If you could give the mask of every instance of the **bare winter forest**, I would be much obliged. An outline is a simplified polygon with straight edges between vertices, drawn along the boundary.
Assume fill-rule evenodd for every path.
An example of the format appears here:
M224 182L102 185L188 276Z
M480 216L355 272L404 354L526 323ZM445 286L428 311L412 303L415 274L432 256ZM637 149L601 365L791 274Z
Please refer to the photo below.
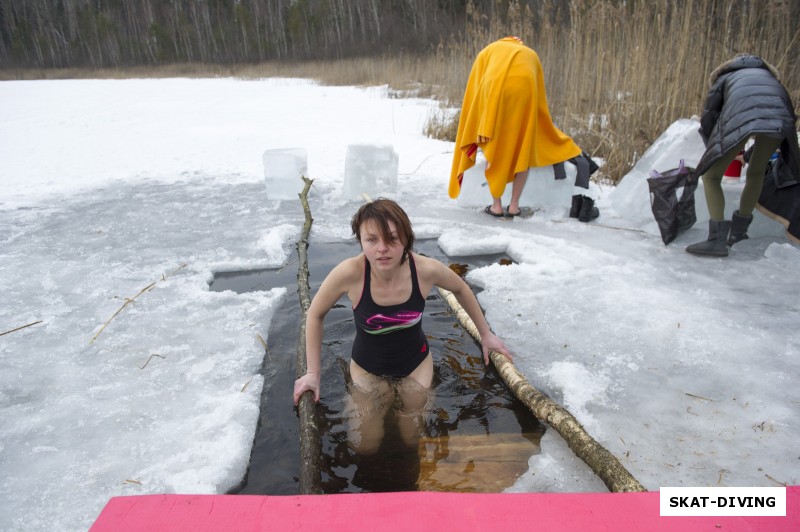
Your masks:
M699 114L711 69L739 52L757 53L777 68L797 107L800 96L800 4L797 0L233 0L0 0L0 80L85 77L206 76L302 76L333 84L387 84L399 92L436 98L447 108L458 107L474 54L491 41L513 33L538 52L544 65L550 108L558 124L586 150L606 160L603 177L615 183L673 120ZM452 139L453 113L430 116L426 134Z

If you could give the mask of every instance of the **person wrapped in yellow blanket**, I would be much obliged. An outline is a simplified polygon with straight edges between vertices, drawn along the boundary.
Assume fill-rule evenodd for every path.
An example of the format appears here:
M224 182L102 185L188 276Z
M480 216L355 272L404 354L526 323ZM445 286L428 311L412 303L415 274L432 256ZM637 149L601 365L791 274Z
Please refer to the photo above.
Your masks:
M542 66L537 53L516 37L510 36L491 43L479 52L473 64L466 87L461 110L448 192L451 198L457 198L460 193L464 172L474 165L478 148L482 151L487 162L485 174L494 203L485 209L486 213L497 217L518 215L520 211L519 200L525 185L530 167L546 166L565 161L581 154L581 150L573 140L554 125L548 108ZM511 199L504 212L501 199L508 182L513 182Z

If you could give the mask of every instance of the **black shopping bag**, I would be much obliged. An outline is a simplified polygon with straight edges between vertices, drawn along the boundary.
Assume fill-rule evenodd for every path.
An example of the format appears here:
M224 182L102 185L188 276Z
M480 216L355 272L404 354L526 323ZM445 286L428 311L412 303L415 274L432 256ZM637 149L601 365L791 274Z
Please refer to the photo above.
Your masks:
M698 183L697 178L694 174L695 169L685 166L683 158L678 167L661 173L655 170L651 171L650 175L647 179L650 192L651 207L665 245L669 244L680 234L694 225L696 221L695 203L694 196Z

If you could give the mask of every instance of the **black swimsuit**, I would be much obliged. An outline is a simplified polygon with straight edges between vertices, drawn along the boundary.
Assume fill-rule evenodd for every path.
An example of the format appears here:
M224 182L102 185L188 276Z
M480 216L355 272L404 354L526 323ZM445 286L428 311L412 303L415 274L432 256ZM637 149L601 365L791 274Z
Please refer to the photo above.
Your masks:
M422 329L422 318L425 305L425 300L420 289L413 257L409 253L412 287L411 295L406 302L395 305L382 306L375 303L372 298L370 288L371 266L366 258L363 290L360 300L353 309L356 332L352 350L352 359L367 372L380 376L401 377L408 376L428 356L428 341Z

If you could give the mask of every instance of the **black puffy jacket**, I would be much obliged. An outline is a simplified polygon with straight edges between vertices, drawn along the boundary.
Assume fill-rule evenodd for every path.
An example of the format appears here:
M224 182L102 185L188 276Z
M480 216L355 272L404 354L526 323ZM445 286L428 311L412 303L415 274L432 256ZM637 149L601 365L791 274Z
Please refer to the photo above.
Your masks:
M723 155L754 134L767 134L783 140L779 164L774 165L776 184L780 188L798 183L800 179L800 153L795 125L797 119L789 95L774 73L774 69L759 57L752 55L739 55L717 68L712 75L712 84L706 99L701 120L700 134L706 146L706 150L696 167L696 175L702 175Z

